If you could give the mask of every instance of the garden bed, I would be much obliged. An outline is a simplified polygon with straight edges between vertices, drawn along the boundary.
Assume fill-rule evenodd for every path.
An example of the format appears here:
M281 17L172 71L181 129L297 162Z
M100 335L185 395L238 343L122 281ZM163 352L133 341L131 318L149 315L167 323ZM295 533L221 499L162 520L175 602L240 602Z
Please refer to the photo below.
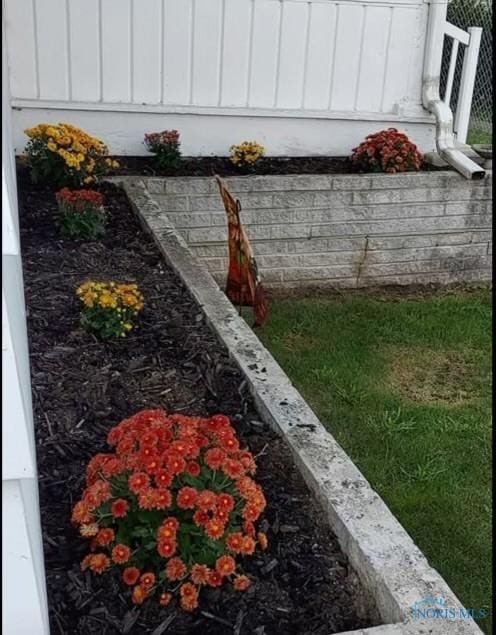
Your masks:
M169 176L210 176L217 174L224 176L238 176L243 173L232 163L229 157L183 157L181 164L177 169L166 171L157 168L154 158L150 156L119 156L120 168L114 171L117 175ZM348 157L333 157L318 156L314 157L266 157L259 160L251 173L257 175L315 174L349 174L357 172ZM438 171L447 168L441 168L425 163L421 171Z
M204 316L182 284L166 266L152 240L141 229L122 190L111 184L101 185L110 215L107 233L103 241L83 243L61 240L53 223L54 192L31 185L24 170L19 171L19 205L31 367L45 561L52 633L82 634L153 633L262 633L327 634L368 626L371 620L357 616L364 599L356 578L298 472L283 441L259 421L243 378L206 324ZM269 536L269 549L246 562L246 570L256 583L242 596L224 588L207 590L201 596L199 611L192 615L170 608L162 608L152 600L139 608L133 606L116 573L96 577L80 570L79 563L87 548L70 524L71 507L82 491L85 464L96 452L104 451L107 429L139 409L155 407L185 414L205 415L223 413L230 416L242 441L257 455L257 477L269 500L262 524ZM74 292L78 284L88 278L136 280L144 292L146 304L139 327L126 340L103 344L83 331L78 322L79 308Z

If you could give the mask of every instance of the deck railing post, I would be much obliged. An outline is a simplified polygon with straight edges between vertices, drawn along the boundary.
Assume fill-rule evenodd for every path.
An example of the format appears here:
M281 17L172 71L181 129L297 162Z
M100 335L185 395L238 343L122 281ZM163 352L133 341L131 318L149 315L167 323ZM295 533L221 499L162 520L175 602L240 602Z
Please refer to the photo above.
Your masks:
M472 100L477 67L478 58L482 31L482 27L469 27L468 30L470 37L469 43L464 52L463 64L457 105L454 126L457 141L460 143L465 143L467 138Z

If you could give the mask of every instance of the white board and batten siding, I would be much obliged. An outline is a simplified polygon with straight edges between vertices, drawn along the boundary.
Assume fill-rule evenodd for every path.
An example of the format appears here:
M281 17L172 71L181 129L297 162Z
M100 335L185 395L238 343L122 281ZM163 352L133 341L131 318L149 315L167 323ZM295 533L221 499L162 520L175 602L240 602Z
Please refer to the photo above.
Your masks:
M173 127L181 130L184 154L227 154L231 144L252 137L266 144L269 154L345 154L368 133L391 124L409 132L425 151L434 147L434 119L421 107L421 80L428 5L421 0L4 0L16 151L21 151L26 141L22 128L40 121L72 121L105 138L115 153L144 154L143 133Z

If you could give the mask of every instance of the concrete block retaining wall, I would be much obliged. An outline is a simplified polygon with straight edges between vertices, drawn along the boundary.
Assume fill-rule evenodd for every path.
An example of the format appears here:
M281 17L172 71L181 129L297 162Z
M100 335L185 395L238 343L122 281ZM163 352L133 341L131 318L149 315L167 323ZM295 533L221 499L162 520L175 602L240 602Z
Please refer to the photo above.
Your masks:
M491 172L482 181L468 181L452 170L401 175L307 175L230 177L226 179L229 188L242 204L241 216L252 244L264 282L269 287L325 286L350 287L395 284L414 284L486 281L491 279L492 227ZM146 186L194 253L205 263L218 282L223 282L227 268L227 231L225 214L214 178L200 177L144 179Z

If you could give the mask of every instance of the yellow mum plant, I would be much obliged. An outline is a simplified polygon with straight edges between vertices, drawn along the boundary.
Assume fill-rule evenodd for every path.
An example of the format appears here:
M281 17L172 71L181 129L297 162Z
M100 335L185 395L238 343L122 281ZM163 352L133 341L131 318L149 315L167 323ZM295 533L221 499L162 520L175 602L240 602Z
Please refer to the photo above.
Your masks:
M231 157L231 162L238 167L249 171L253 170L257 163L262 159L265 154L265 147L255 141L246 141L230 147Z
M112 281L99 282L95 281L87 281L78 287L76 294L83 304L81 323L84 328L103 339L108 339L118 337L125 337L134 327L134 322L138 314L144 307L144 298L136 283L119 283Z
M107 173L110 169L119 167L119 163L111 158L107 147L102 141L94 137L77 127L70 124L62 123L58 124L40 124L24 131L30 139L26 147L26 152L31 170L33 182L44 182L57 186L69 186L78 187L95 182L99 177Z

